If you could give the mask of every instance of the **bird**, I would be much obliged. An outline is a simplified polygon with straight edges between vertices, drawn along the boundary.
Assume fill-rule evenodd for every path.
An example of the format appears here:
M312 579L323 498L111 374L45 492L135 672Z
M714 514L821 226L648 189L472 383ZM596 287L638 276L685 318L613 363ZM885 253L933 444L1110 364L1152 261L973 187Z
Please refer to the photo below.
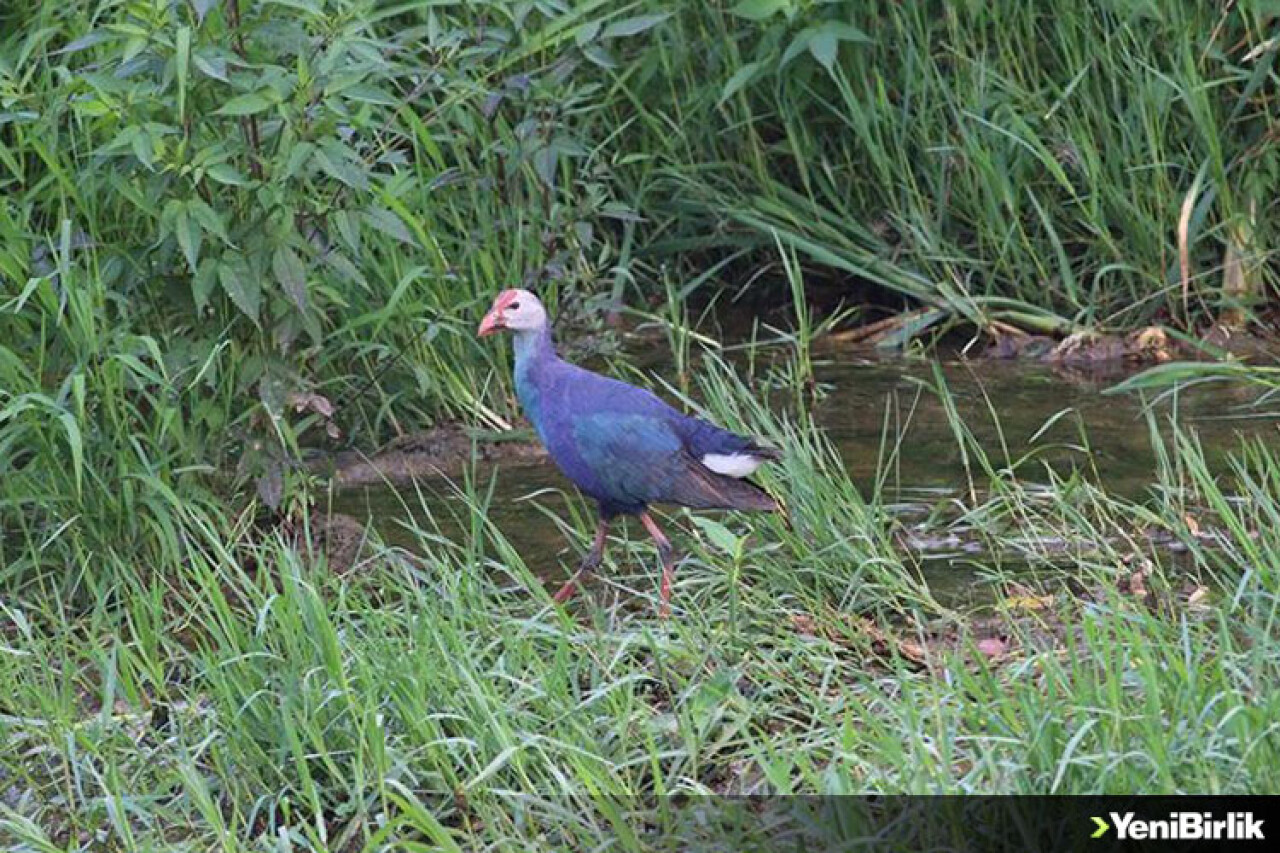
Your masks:
M697 509L779 511L779 501L747 478L763 464L781 459L780 451L696 417L683 414L650 391L566 362L556 354L547 310L533 293L524 289L507 289L498 294L476 330L479 338L507 330L513 337L515 390L522 409L557 467L583 494L597 502L598 518L592 545L576 571L552 598L562 605L603 561L611 522L623 516L637 516L657 546L661 566L660 615L669 616L675 556L671 543L650 514L651 504L672 504Z

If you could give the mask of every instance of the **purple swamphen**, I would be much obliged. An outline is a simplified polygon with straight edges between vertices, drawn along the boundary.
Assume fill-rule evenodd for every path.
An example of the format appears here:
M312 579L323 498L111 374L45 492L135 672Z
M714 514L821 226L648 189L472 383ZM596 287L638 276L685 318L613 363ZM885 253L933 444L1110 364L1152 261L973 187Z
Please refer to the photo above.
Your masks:
M557 603L569 599L580 580L602 562L610 520L621 515L637 515L657 544L663 569L660 591L662 614L668 614L674 563L671 544L647 511L651 503L666 503L701 509L778 510L778 501L745 478L765 462L781 457L778 451L694 417L684 415L648 391L580 368L560 359L554 350L547 313L539 300L527 290L509 289L499 294L477 330L480 337L506 329L514 333L515 387L522 407L557 466L581 491L599 504L599 521L593 544L578 570L554 596Z

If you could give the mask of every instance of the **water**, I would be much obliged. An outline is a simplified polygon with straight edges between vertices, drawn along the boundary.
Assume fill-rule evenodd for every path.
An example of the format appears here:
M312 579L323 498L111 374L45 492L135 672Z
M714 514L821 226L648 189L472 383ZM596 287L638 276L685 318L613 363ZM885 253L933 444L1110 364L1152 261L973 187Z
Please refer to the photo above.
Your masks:
M1147 410L1138 394L1103 394L1124 376L1065 374L1043 365L1009 361L955 361L939 363L960 419L993 460L1016 460L1035 450L1038 459L1061 471L1092 466L1109 493L1139 499L1154 479L1156 457L1151 444ZM966 484L963 455L940 397L921 386L933 384L933 364L926 362L827 363L816 372L821 380L832 384L835 390L815 407L815 415L841 453L854 481L868 488L876 481L882 437L902 431L904 448L890 473L890 483L900 495L920 491L956 492ZM1221 462L1244 435L1277 435L1275 418L1252 406L1259 392L1242 384L1212 383L1182 389L1176 396L1152 405L1151 411L1166 432L1172 416L1199 436L1211 461Z
M1110 493L1139 500L1155 481L1156 457L1151 444L1148 416L1138 395L1103 395L1121 376L1065 374L1043 365L1012 361L964 361L956 359L937 362L962 422L997 464L1035 452L1037 462L1064 474L1074 468L1089 469ZM941 398L927 388L935 382L935 363L916 360L880 361L836 353L815 364L815 377L826 392L813 406L815 419L838 449L852 477L865 496L881 483L881 497L910 513L914 505L921 512L950 495L962 494L968 485L963 456ZM550 579L561 577L577 560L556 521L590 509L546 458L478 471L483 488L494 482L488 514L530 564ZM1156 420L1166 428L1171 417L1198 435L1210 465L1221 471L1227 455L1246 435L1278 439L1277 420L1251 405L1257 398L1256 388L1218 382L1189 387L1153 408ZM347 490L336 495L333 510L371 521L387 541L413 549L418 541L405 530L406 510L420 516L423 501L447 537L462 537L470 515L455 485L442 477L418 482L420 492L384 488ZM956 590L985 557L968 543L923 544L931 584ZM662 372L663 366L653 350L634 355L649 370ZM901 451L890 466L882 460L883 446L900 440ZM1023 480L1034 479L1043 468L1027 465L1018 469Z

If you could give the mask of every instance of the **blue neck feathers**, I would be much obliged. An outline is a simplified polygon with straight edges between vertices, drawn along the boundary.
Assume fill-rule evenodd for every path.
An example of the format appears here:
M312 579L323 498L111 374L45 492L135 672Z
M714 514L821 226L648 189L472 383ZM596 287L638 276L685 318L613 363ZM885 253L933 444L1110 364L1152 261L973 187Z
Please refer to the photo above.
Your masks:
M548 357L554 357L555 353L549 324L537 329L518 331L514 334L514 348L516 368L518 372Z

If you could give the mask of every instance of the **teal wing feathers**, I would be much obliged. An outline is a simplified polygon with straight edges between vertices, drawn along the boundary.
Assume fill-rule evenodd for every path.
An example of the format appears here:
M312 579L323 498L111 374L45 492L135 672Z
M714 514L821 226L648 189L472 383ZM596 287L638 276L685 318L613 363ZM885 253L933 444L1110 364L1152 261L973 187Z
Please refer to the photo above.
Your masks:
M777 505L769 495L750 482L720 475L709 470L689 452L685 442L669 419L634 413L594 413L575 418L574 436L579 454L617 505L624 506L642 506L651 503L672 503L695 508L753 509L772 510Z

